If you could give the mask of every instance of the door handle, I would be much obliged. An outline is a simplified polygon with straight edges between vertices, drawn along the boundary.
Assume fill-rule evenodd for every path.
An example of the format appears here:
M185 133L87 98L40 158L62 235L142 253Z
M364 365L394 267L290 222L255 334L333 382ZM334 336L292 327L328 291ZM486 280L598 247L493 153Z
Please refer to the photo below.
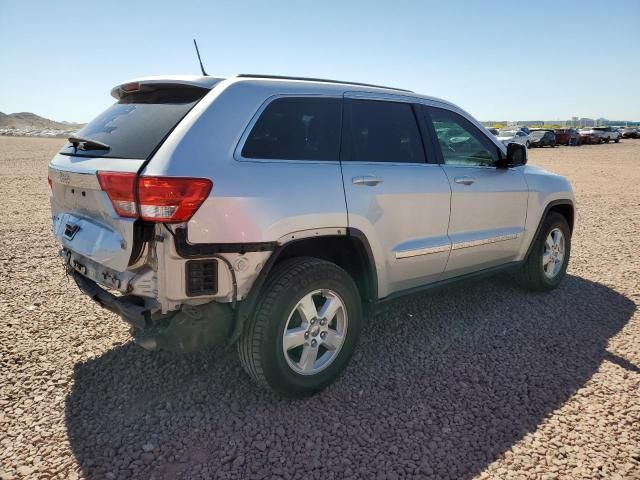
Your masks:
M454 178L454 182L458 184L469 185L473 184L477 180L473 177L469 176L464 176L460 177L456 177Z
M383 182L384 181L380 178L375 176L361 176L357 177L353 177L352 182L355 185L359 185L374 186Z

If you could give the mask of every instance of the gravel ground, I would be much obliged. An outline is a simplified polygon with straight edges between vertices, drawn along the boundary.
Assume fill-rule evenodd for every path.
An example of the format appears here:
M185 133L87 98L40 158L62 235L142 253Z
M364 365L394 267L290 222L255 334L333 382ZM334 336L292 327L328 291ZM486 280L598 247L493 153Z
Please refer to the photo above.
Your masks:
M569 274L560 288L549 294L531 294L515 288L509 278L496 278L395 302L372 321L344 377L321 394L301 401L287 401L254 388L241 369L232 350L186 356L146 352L130 343L124 323L80 295L75 285L64 276L50 232L46 164L62 141L31 138L0 138L0 261L3 268L0 287L0 479L23 478L95 479L254 478L563 478L640 478L640 258L640 141L626 140L619 144L530 151L531 162L571 177L580 206Z

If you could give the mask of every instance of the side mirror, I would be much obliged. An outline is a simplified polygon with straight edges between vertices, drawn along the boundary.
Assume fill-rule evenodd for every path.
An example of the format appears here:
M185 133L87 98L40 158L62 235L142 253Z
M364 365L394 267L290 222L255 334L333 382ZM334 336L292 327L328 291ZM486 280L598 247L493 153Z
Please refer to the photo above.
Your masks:
M516 143L508 143L507 146L507 154L505 159L504 156L498 164L498 168L503 168L516 167L524 165L527 163L527 149L524 145Z

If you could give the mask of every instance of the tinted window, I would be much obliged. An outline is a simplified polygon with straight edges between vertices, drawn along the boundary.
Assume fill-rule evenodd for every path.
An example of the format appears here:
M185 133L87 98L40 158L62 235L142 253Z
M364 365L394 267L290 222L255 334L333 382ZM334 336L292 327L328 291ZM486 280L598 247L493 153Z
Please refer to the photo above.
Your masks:
M493 166L497 160L498 147L490 141L488 137L464 117L448 110L425 106L432 121L441 150L444 163L451 165L480 166Z
M79 131L74 136L97 141L109 145L109 150L75 149L70 143L64 147L60 153L72 155L76 154L114 158L147 159L176 125L209 90L201 88L165 85L143 86L141 90L127 94Z
M425 156L420 134L412 106L406 103L370 100L348 100L345 104L346 109L344 143L344 160L375 162L392 162L421 163L425 162Z
M249 135L242 150L242 157L249 158L293 160L338 160L339 154L342 99L331 98L313 98L291 97L277 99L270 103L262 113Z

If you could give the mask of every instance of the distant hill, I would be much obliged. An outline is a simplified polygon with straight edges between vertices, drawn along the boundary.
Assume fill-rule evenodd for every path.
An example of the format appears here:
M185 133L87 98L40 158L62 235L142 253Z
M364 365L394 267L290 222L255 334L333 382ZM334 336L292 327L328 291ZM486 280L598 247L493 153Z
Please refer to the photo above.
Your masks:
M58 130L67 131L81 128L84 124L79 124L55 121L41 117L33 113L27 112L23 112L8 114L0 112L0 128L5 129L16 129Z

